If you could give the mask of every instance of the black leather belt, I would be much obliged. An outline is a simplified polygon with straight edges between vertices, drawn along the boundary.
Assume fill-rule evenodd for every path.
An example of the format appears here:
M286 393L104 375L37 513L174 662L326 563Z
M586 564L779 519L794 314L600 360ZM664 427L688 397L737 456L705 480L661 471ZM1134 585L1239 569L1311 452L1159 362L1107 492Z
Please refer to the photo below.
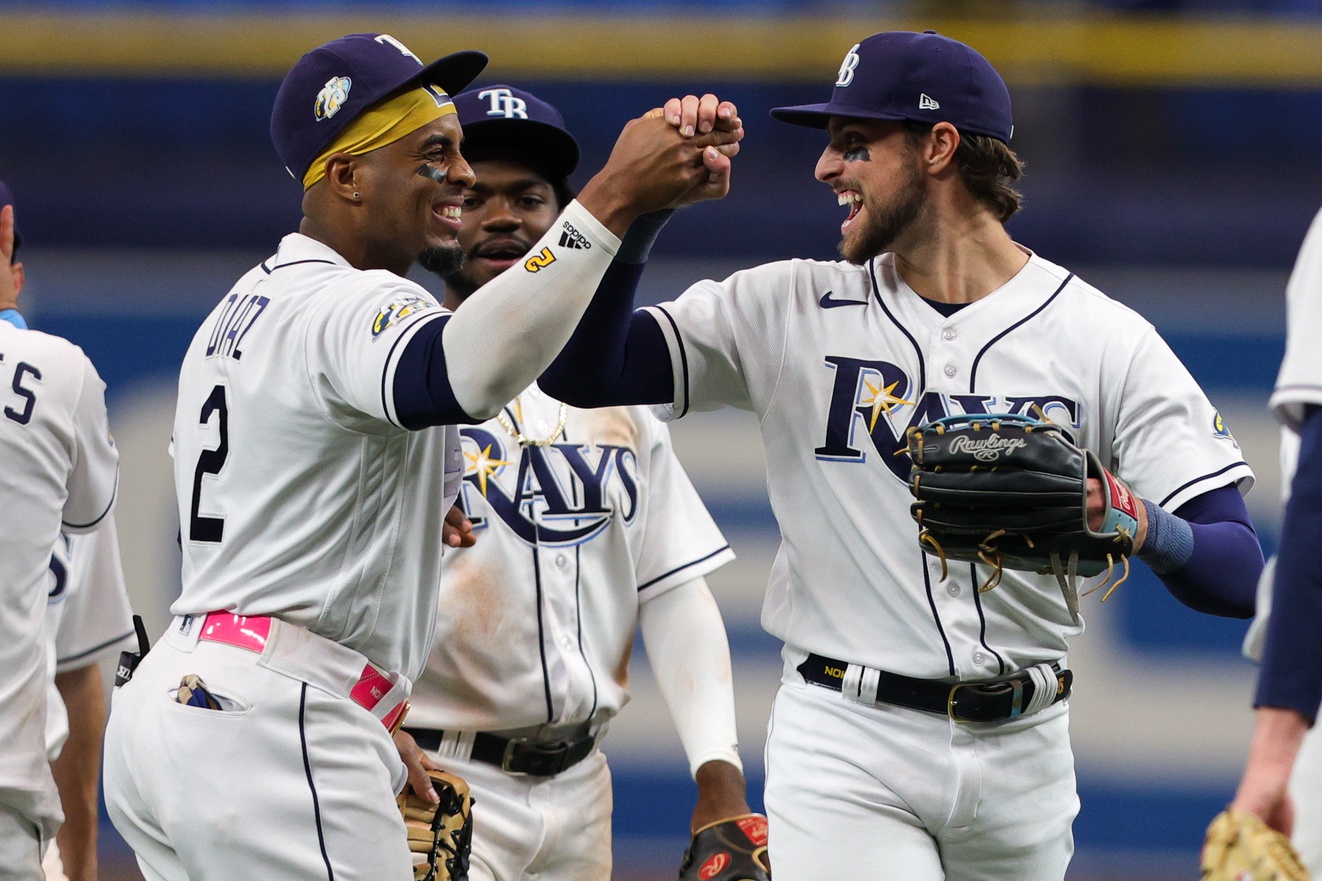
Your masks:
M915 678L877 670L878 675L877 701L948 716L957 722L989 722L1007 720L1021 715L1035 693L1035 683L1026 671L1001 679L979 682L953 683ZM812 654L797 669L807 682L840 691L848 663ZM1070 696L1073 672L1053 664L1058 689L1051 703L1056 703Z
M569 740L540 742L525 738L509 738L486 732L477 732L473 739L472 759L497 766L506 772L543 777L555 776L585 759L595 747L595 736L588 734ZM431 752L438 751L445 734L442 730L404 727L420 747Z

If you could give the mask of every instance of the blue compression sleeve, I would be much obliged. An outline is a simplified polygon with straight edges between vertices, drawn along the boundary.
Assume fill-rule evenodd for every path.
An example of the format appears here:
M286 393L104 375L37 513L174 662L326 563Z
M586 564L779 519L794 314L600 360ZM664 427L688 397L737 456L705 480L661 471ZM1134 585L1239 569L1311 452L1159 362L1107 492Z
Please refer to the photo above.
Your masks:
M442 335L450 317L446 316L431 320L422 326L408 342L397 364L393 385L394 402L401 425L411 430L446 424L470 424L479 422L464 412L457 402L450 383L446 366Z
M642 264L623 263L616 259L606 272L591 303L568 343L539 380L540 387L549 395L574 406L590 408L628 404L659 404L674 402L674 378L668 346L656 321L647 312L633 312L634 296L644 268Z
M1185 605L1197 611L1222 617L1249 618L1254 612L1256 585L1263 566L1262 551L1242 496L1234 486L1224 486L1191 499L1179 508L1174 515L1188 522L1193 536L1193 551L1182 567L1158 576L1172 595Z
M1277 561L1271 613L1267 628L1265 649L1254 705L1293 709L1311 720L1316 719L1322 699L1322 557L1317 546L1322 530L1322 408L1310 407L1300 433L1301 445L1298 466L1286 509Z

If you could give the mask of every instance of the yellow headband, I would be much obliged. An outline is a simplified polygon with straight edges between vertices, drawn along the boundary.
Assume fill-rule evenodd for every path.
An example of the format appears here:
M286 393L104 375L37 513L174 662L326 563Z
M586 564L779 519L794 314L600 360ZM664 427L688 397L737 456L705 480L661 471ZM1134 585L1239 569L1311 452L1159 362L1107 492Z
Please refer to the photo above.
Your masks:
M425 85L419 88L412 89L370 107L348 125L334 142L313 161L303 178L304 189L308 189L324 177L326 160L332 154L338 152L360 155L390 144L434 120L457 112L451 98L437 86Z

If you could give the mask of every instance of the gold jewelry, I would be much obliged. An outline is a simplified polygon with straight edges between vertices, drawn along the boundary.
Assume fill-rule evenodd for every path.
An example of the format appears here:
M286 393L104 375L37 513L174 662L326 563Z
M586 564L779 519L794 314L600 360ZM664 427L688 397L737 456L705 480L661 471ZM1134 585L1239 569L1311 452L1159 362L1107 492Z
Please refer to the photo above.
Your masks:
M542 447L553 443L563 431L566 425L568 413L568 406L562 401L559 406L558 422L553 432L548 436L542 439L535 439L529 438L515 429L505 416L503 410L497 414L496 419L503 429L521 446ZM520 398L516 397L515 404L522 419L522 411Z

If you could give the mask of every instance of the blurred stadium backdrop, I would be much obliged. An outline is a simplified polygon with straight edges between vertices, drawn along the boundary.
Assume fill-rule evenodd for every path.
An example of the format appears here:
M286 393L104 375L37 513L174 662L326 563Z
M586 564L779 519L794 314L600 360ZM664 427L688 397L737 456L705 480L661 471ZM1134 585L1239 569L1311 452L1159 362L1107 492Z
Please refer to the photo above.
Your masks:
M828 190L811 179L822 136L770 121L769 106L824 99L845 51L867 34L890 29L935 29L978 47L1008 78L1015 104L1015 148L1027 165L1025 210L1010 223L1016 239L1143 312L1162 332L1217 403L1259 477L1248 502L1270 553L1280 522L1277 432L1264 404L1283 350L1284 286L1296 250L1322 198L1322 5L1316 0L1095 0L1091 2L777 2L773 0L672 0L668 2L467 2L143 0L45 0L39 4L0 2L0 175L16 193L30 287L24 303L33 325L81 343L107 380L112 423L124 455L119 528L134 604L156 635L179 586L168 449L177 364L197 323L239 274L267 255L299 218L299 189L277 163L266 125L282 73L308 48L351 31L389 31L426 60L463 47L488 51L492 64L478 83L515 82L558 104L584 148L584 172L601 166L623 122L679 93L713 90L738 102L748 132L729 199L680 213L661 237L645 282L645 300L668 299L690 282L770 259L834 256L840 212ZM1204 825L1232 794L1247 746L1254 667L1238 654L1245 624L1200 617L1176 603L1143 569L1103 607L1094 595L1085 606L1088 629L1070 657L1078 676L1072 715L1082 802L1072 880L1193 878ZM778 534L766 502L761 448L751 416L728 412L692 416L674 427L679 453L740 558L710 579L725 615L735 659L742 750L753 800L759 805L765 717L779 677L778 645L757 623L763 586ZM695 788L641 651L632 668L634 696L604 744L615 771L618 878L674 878ZM103 879L138 878L128 850L103 823Z

